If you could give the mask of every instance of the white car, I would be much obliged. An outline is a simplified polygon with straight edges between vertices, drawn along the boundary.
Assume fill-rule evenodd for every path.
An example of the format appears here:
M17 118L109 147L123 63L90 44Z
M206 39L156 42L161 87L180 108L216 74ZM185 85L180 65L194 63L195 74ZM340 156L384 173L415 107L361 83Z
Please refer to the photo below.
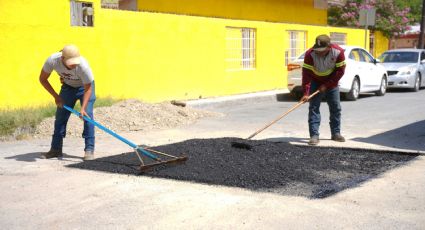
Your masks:
M357 100L360 93L374 93L378 96L382 96L386 93L387 85L387 72L384 66L368 52L361 47L349 46L340 46L343 48L346 59L346 66L345 73L339 82L339 86L340 92L344 95L347 100ZM302 93L301 83L302 81L302 67L304 60L304 53L293 62L289 63L287 67L288 71L288 88L294 97L299 97Z
M388 88L407 88L415 92L420 90L421 86L425 86L425 49L397 49L395 50L390 50L385 52L381 55L380 59L382 63L387 70L388 76Z

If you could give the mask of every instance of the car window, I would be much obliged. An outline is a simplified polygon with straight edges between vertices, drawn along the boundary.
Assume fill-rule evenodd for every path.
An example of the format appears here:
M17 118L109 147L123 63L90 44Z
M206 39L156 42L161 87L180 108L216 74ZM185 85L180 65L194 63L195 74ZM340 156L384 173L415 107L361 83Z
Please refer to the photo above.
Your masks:
M354 60L358 62L365 62L365 57L363 53L362 53L360 49L353 49L350 53L349 58Z
M364 61L369 63L373 63L374 62L374 58L366 51L364 50L360 50L360 52L364 58Z
M421 60L420 58L421 61L425 59L425 52L421 52Z
M365 58L363 54L360 50L356 51L359 53L359 57L361 62L365 62Z
M359 58L361 62L365 62L365 58L363 52L362 54L361 50L356 50L359 56Z
M418 52L385 52L381 57L381 62L384 63L416 63L418 62L419 54Z
M357 49L355 49L351 51L349 55L350 60L351 59L359 62L360 60L360 55Z

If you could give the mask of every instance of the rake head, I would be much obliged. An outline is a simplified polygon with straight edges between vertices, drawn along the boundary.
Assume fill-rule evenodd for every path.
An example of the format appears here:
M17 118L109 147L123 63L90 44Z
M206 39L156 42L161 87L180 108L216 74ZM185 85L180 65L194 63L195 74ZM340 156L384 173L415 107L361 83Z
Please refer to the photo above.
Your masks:
M149 164L141 164L140 169L141 173L148 171L154 168L155 167L162 165L173 165L183 163L189 158L186 156L180 156L182 157L177 157L173 159L167 160L162 160Z
M148 148L137 147L135 150L136 155L138 156L141 163L140 168L141 173L145 172L155 167L162 165L170 165L177 164L185 162L188 158L188 157L184 155L180 156L176 156L165 153L155 150ZM144 156L148 158L148 160L152 163L145 163L142 157L143 156Z

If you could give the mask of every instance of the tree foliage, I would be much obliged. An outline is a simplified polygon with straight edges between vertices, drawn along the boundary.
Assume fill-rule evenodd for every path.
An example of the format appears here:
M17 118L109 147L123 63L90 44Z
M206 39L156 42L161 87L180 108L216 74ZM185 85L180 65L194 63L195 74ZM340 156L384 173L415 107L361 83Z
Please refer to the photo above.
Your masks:
M394 0L394 2L398 7L402 9L405 8L409 8L410 10L409 15L408 13L408 18L410 18L415 24L420 23L420 22L422 15L422 0L407 0L409 1L403 0Z
M416 11L411 11L411 6L416 6L417 0L408 1L400 0L391 1L385 0L370 0L366 1L360 0L347 0L344 6L329 4L328 15L328 24L335 26L361 27L359 21L359 10L375 8L376 10L376 18L375 25L371 29L382 31L386 37L390 38L398 35L410 29L411 24L418 20ZM420 1L418 5L421 5Z

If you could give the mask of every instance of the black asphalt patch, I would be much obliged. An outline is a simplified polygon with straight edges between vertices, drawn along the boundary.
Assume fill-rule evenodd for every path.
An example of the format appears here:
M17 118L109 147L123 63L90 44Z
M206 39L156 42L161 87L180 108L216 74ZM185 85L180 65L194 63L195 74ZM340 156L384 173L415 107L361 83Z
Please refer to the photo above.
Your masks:
M384 172L404 164L414 159L418 154L355 149L320 147L298 146L289 143L238 139L239 138L220 138L216 139L194 139L172 144L154 147L155 150L176 155L185 154L190 158L183 164L157 167L153 170L142 174L146 176L164 178L214 185L220 185L244 188L256 191L261 191L314 198L322 198L327 197L345 189L355 187L364 182L378 176ZM133 151L122 154L70 165L68 167L124 174L138 174L139 161ZM253 147L250 150L231 147L233 142L246 143Z

